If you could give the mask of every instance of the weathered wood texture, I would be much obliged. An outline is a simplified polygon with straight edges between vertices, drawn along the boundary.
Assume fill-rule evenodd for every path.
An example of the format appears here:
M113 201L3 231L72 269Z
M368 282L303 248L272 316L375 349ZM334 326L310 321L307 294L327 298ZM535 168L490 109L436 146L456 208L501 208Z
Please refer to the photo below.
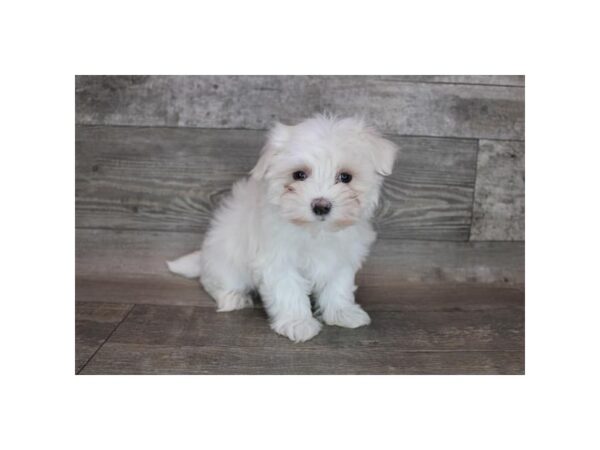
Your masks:
M293 351L279 347L249 349L243 348L210 348L155 346L132 344L119 344L110 342L102 349L81 374L241 374L245 375L262 374L284 374L305 375L314 374L333 375L337 374L374 375L400 374L475 375L515 375L524 374L524 354L520 351L453 351L403 352L391 348L377 353L368 348L353 348L333 349L324 353L321 349L299 347Z
M220 314L209 308L136 305L127 318L81 373L214 373L335 374L368 373L372 374L405 373L523 373L523 311L521 307L498 309L433 311L371 312L373 321L370 326L352 330L335 327L325 327L320 335L307 343L295 344L271 331L263 311L255 309L226 314Z
M365 114L381 131L395 134L519 140L524 139L524 88L520 86L493 85L497 83L518 84L523 83L523 77L499 78L488 78L488 85L478 83L487 79L479 77L461 77L453 79L465 84L446 84L452 77L433 77L355 76L129 76L107 77L81 76L76 78L76 117L79 124L266 129L273 121L294 122L318 112L327 110L343 115Z
M83 373L344 374L522 374L524 370L524 142L524 76L316 76L86 77L76 77L76 192L76 371ZM294 344L272 332L259 301L253 309L224 314L216 313L213 301L196 282L169 274L165 262L199 247L212 213L233 183L252 169L264 139L264 131L275 119L290 123L325 109L344 115L363 113L401 147L394 174L386 180L375 223L380 236L357 280L356 300L371 314L373 325L355 330L329 327L308 343Z
M76 190L77 226L147 230L206 231L213 211L230 190L232 183L246 175L255 163L265 137L263 132L251 130L217 130L157 128L79 126L76 135ZM381 238L444 240L467 240L470 230L477 158L477 141L473 140L391 136L400 148L400 154L393 174L385 180L381 204L374 222Z
M480 145L477 168L477 177L474 201L473 218L471 240L525 240L525 166L524 143L520 142L492 141L481 140Z
M524 244L520 242L466 242L378 240L357 279L358 284L362 286L372 285L377 286L410 283L424 283L428 284L461 282L495 284L507 286L521 286L524 281ZM174 277L168 272L165 262L198 248L202 238L200 234L172 232L151 232L77 229L76 234L76 272L79 279L141 280L149 279L170 281Z
M75 373L79 372L98 349L106 340L116 327L124 318L133 305L129 304L101 303L87 303L77 302L75 313Z
M376 286L370 285L359 285L355 294L358 302L372 311L398 311L424 308L426 304L442 305L447 309L458 308L462 309L481 308L481 302L487 302L494 307L503 307L523 301L524 286L498 285L491 285L475 283L398 283L393 285ZM76 281L76 297L79 302L105 302L186 306L198 306L215 308L214 300L200 287L197 281L174 277L170 279L155 279L151 277L127 278L78 277ZM256 302L255 307L262 307L261 302Z

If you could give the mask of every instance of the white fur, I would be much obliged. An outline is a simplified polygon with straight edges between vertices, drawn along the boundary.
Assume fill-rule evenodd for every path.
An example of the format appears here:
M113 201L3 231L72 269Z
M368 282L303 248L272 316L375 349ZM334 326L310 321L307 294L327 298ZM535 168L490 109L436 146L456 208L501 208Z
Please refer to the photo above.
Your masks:
M170 270L181 275L195 278L199 276L202 284L215 300L219 311L228 311L252 306L250 292L258 290L270 319L272 329L296 342L306 341L319 333L322 325L313 315L309 295L314 294L317 317L327 324L353 328L369 324L370 317L354 300L354 279L376 237L370 221L378 201L383 176L391 173L397 148L357 118L338 119L334 117L319 115L294 126L276 125L271 131L260 158L249 177L233 185L232 194L216 212L201 249L168 264ZM333 205L329 215L318 216L312 212L311 201L323 197ZM349 172L354 178L347 184L338 181L340 171ZM309 175L304 181L294 180L292 173L299 170L305 171Z

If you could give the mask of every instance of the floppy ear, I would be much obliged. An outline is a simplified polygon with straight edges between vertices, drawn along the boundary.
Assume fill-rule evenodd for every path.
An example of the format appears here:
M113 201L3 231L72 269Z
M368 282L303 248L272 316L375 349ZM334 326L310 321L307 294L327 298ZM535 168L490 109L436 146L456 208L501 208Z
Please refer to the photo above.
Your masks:
M261 151L261 154L257 163L250 173L253 179L263 179L268 171L272 158L283 148L288 139L291 126L290 127L277 122L269 132L266 144Z
M398 149L396 144L388 140L383 138L380 134L373 130L368 130L369 151L376 171L381 175L386 176L391 174L394 164Z

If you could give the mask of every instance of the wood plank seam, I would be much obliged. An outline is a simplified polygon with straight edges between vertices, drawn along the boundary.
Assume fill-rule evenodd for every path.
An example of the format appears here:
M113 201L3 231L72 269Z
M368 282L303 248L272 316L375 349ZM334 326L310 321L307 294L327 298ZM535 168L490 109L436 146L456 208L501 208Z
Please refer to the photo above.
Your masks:
M476 137L464 137L440 135L414 134L403 134L383 133L387 136L402 138L413 138L436 139L454 140L469 141L477 141L484 140L495 141L518 142L525 142L525 139L506 139L498 138ZM86 126L84 125L77 125L80 126ZM97 124L92 126L98 126ZM105 126L110 126L108 125L102 125Z
M126 231L144 233L159 233L164 232L182 234L196 233L200 237L206 233L202 231L196 232L192 230L173 229L168 231L160 228L145 228L141 230L138 228L119 226L94 226L76 225L75 229L79 230L102 231ZM399 237L386 237L385 241L395 241L409 243L446 242L453 243L470 242L493 243L524 243L526 240L513 240L491 239L478 241L462 240L432 239L415 239Z
M159 129L181 129L226 131L250 131L267 132L269 128L228 127L191 126L159 125L143 125L121 124L111 124L82 122L76 121L75 125L78 127L93 128L109 127L116 128ZM477 141L484 140L495 141L518 142L524 143L525 139L496 138L482 137L465 137L441 135L414 134L396 133L391 133L387 132L383 133L386 137L411 138L418 138L441 139L467 141Z
M475 178L473 181L473 185L474 187L472 191L471 206L471 212L469 230L467 242L470 242L472 233L475 204L475 194L477 182L478 170L478 165L479 161L481 140L479 138L477 141L475 161Z
M93 226L79 225L74 228L80 230L88 230L92 231L96 230L101 231L127 231L143 233L157 233L164 232L182 234L196 233L201 238L206 232L201 230L197 231L185 229L179 229L167 230L159 228L146 228L142 229L122 226ZM387 241L394 241L410 243L412 242L419 243L434 242L465 243L469 242L502 243L513 243L525 242L525 240L503 240L499 239L470 241L469 239L463 240L437 239L428 239L422 238L418 239L398 237L392 237L381 238Z
M456 82L429 81L407 81L403 80L401 81L396 81L396 83L411 84L420 84L443 85L466 86L479 86L500 87L509 88L524 89L526 86L516 85L503 84L485 83L478 83Z
M511 88L524 89L525 85L508 84L494 83L487 83L483 82L479 83L444 81L435 81L413 80L415 81L407 80L399 80L393 79L381 78L381 81L390 82L401 84L409 84L432 85L441 85L464 86L481 86L500 87Z
M479 82L455 81L429 80L419 79L420 75L408 76L406 77L415 77L414 81L407 78L402 79L396 78L390 78L384 75L380 76L374 75L381 81L410 84L433 84L456 85L479 86L491 86L515 88L525 88L525 80L523 80L523 84L515 84L497 83L481 81ZM292 76L312 78L327 77L336 77L336 75L291 75ZM337 77L349 77L353 76L366 77L373 77L373 75L337 75ZM290 75L266 75L273 77L281 77L290 76ZM76 75L75 79L89 76L91 75ZM516 77L521 76L516 74L514 75L508 75L506 76ZM245 75L248 77L260 76L262 75ZM234 75L232 76L244 77L244 75ZM109 77L115 75L103 75ZM205 75L194 75L200 77ZM165 75L156 75L160 77ZM191 75L183 75L187 77Z
M80 374L85 368L93 359L99 351L108 341L113 335L119 327L127 318L133 310L137 304L133 304L123 317L115 326L113 329L104 340L86 361L81 367L77 370L76 375Z

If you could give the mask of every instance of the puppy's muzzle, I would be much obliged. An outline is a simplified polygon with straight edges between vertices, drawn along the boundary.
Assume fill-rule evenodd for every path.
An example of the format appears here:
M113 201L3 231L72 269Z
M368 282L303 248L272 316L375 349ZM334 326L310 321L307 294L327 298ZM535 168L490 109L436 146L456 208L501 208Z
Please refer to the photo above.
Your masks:
M319 198L312 201L311 206L314 213L318 216L323 216L327 215L331 211L332 205L329 201L323 198Z

